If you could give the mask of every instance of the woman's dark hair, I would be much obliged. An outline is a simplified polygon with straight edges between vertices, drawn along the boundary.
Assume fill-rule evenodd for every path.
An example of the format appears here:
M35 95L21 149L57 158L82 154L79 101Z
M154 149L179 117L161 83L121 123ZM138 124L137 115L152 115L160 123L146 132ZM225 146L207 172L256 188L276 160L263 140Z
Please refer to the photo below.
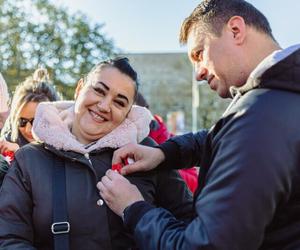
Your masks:
M135 102L136 105L147 108L148 109L149 109L149 105L145 98L144 97L140 92L138 92Z
M132 67L129 62L129 59L125 57L116 57L116 58L103 61L98 64L92 68L93 69L89 72L84 80L85 82L89 81L90 77L101 70L103 68L109 66L116 68L121 72L126 75L130 77L135 83L135 94L134 99L135 101L138 93L139 84L137 74L135 70Z

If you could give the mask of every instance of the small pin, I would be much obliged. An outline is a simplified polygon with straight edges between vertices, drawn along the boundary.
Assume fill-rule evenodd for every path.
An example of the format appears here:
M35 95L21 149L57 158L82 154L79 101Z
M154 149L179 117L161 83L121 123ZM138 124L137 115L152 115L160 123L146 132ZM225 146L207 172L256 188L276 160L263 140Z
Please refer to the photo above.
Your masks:
M99 206L102 206L104 203L105 202L101 199L100 198L97 202L98 207Z
M127 160L128 164L133 164L135 162L133 158L128 157Z
M127 157L124 161L125 165L127 165L131 164L135 162L133 158L128 157L128 159Z

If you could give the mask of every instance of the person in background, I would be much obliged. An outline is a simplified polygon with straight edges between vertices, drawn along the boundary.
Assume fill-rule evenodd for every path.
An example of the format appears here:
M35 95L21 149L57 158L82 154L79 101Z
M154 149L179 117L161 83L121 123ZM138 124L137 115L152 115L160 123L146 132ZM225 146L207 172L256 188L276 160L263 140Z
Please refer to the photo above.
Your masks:
M7 151L15 152L20 147L26 144L34 141L32 133L32 127L35 115L36 109L39 103L47 101L56 101L61 99L61 95L56 91L54 87L50 82L49 76L47 70L42 68L39 68L29 77L23 82L18 85L13 96L10 113L1 132L0 153L2 154Z
M174 135L169 132L168 129L163 120L162 117L157 114L154 114L152 120L150 124L150 130L149 137L151 137L156 143L160 144L164 142L170 138L174 136ZM179 173L186 183L191 192L194 193L197 187L198 183L198 172L195 166L191 168L185 169L179 169L178 171ZM139 91L136 100L136 105L137 105L148 108L149 110L149 105L145 98L144 97ZM207 131L203 130L203 133L207 133ZM205 141L205 137L201 137L204 139Z
M40 103L37 109L33 126L33 133L36 143L27 144L16 152L12 165L4 179L0 192L0 248L10 250L20 249L59 250L100 250L135 249L135 243L129 231L125 230L121 218L112 212L99 194L96 185L108 169L117 168L111 164L112 156L115 149L129 143L141 143L145 145L155 145L152 139L148 138L151 113L145 108L133 105L138 89L138 81L136 73L129 63L128 58L117 58L108 61L104 61L94 67L76 88L75 101L46 102ZM183 180L176 171L155 171L145 173L138 173L128 176L126 180L137 186L143 198L151 204L164 207L178 218L185 220L192 216L192 197Z
M0 131L1 131L3 127L9 113L9 105L8 107L9 101L9 95L7 86L6 82L1 73L0 74Z
M218 122L211 129L203 146L199 133L190 133L172 138L155 148L131 144L116 151L113 160L113 164L130 154L136 161L121 169L123 174L152 169L158 165L162 169L200 165L204 171L199 173L199 183L195 196L194 210L196 215L188 225L176 219L171 213L161 208L155 208L136 195L134 186L125 182L125 177L112 171L108 171L104 180L97 185L102 196L116 213L124 217L126 226L134 231L135 238L140 249L172 249L189 250L193 249L218 250L240 249L249 250L300 249L300 108L300 44L282 49L274 38L268 21L264 15L251 4L243 0L205 0L199 4L181 26L180 42L187 43L189 59L194 64L196 80L206 80L211 88L224 98L233 97L232 102ZM114 188L122 184L122 190Z
M6 120L9 113L9 105L8 107L9 99L9 95L7 85L1 73L0 74L0 132ZM9 162L10 159L5 156L0 154L0 186L1 186L3 179L8 170L10 161Z

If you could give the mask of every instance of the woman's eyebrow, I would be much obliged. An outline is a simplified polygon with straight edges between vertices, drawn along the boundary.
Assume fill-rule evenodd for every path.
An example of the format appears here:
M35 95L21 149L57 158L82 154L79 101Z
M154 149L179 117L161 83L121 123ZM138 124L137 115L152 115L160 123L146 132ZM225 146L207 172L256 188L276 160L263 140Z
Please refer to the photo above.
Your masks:
M96 82L100 84L107 90L111 90L110 89L104 82L100 81Z
M100 81L96 82L100 84L108 91L110 90L109 86L107 86L104 82ZM129 100L125 95L121 94L116 95L120 98L124 99L128 104L129 102Z

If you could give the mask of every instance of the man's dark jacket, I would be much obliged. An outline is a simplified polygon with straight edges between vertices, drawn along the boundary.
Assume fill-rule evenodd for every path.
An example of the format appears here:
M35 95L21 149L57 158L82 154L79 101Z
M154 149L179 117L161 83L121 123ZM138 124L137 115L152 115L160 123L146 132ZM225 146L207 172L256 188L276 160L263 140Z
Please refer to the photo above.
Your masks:
M300 48L295 46L290 54L280 60L274 65L270 67L257 79L249 78L242 91L238 93L231 106L211 130L204 145L202 143L202 133L188 134L170 140L160 146L166 156L165 167L202 165L202 169L200 173L199 186L195 196L195 208L196 216L188 226L175 219L172 214L163 209L156 209L144 202L139 202L126 209L125 219L127 226L135 231L135 238L142 249L172 249L189 250L198 249L213 250L252 250L256 249L289 250L300 249Z

